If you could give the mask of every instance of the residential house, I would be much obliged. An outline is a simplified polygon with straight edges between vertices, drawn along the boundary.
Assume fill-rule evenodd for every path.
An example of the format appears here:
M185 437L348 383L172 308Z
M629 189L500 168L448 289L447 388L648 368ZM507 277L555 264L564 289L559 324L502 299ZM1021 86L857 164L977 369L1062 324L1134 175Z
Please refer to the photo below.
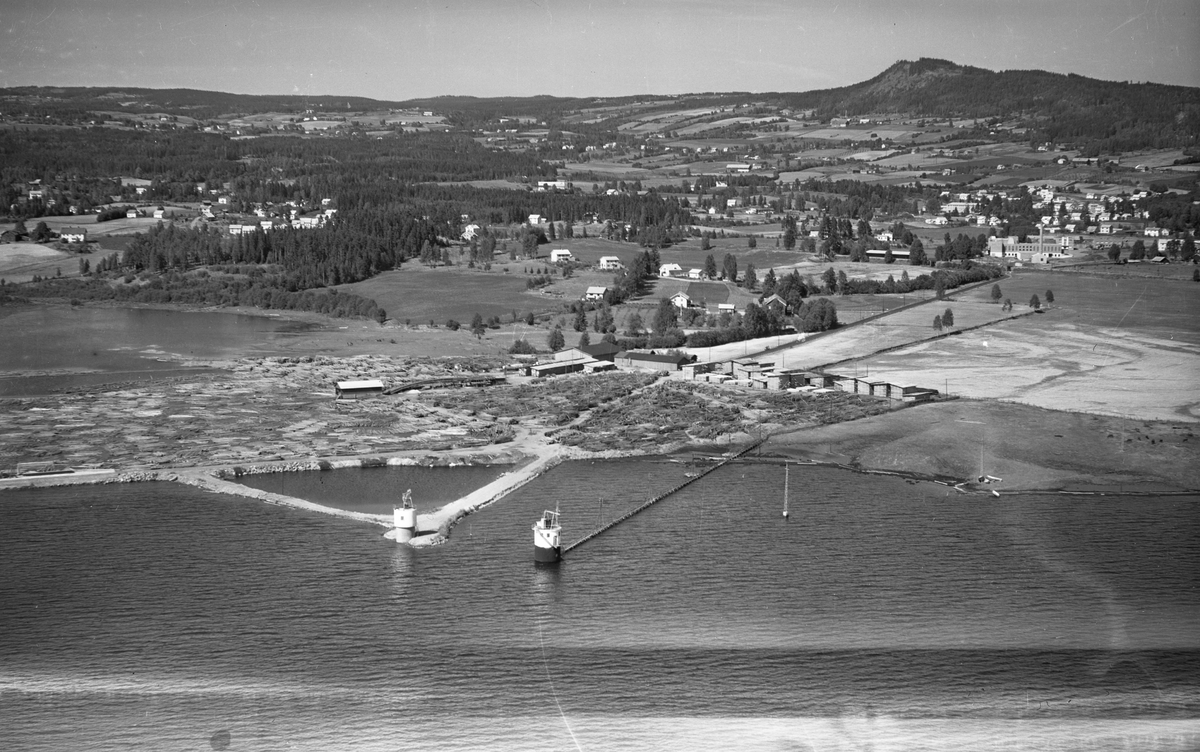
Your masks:
M69 244L78 243L87 243L87 232L86 228L72 227L64 227L60 233L60 237L62 241Z
M570 250L566 249L553 249L550 254L550 259L551 263L559 264L574 261L574 258Z
M682 276L683 270L679 264L675 263L660 264L659 276L663 278Z
M672 304L678 308L685 309L692 306L692 301L689 295L686 292L678 291L669 299Z
M613 270L613 271L622 269L624 266L618 257L614 256L604 256L599 259L598 268L601 270Z
M785 315L791 315L790 307L784 299L777 294L772 294L762 300L760 304L762 307L777 311Z
M586 290L582 300L589 301L602 301L609 288L603 286L589 286Z

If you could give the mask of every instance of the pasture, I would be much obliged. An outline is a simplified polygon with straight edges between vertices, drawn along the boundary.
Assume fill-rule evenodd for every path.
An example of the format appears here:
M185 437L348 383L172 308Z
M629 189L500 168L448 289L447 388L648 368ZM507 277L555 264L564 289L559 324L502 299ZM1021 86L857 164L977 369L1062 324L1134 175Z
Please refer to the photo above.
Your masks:
M389 318L399 323L427 324L431 320L440 327L450 318L468 326L475 312L484 317L500 316L507 324L514 310L519 314L557 312L563 303L561 298L526 290L526 275L519 273L505 273L495 268L489 272L447 267L432 269L408 263L403 269L386 272L365 281L340 286L336 289L374 299L386 311ZM514 269L522 268L518 263L513 265Z
M79 271L78 264L79 255L55 249L49 246L25 242L19 243L0 243L0 277L10 283L30 281L33 276L50 277L56 276L60 272L63 277L78 276Z

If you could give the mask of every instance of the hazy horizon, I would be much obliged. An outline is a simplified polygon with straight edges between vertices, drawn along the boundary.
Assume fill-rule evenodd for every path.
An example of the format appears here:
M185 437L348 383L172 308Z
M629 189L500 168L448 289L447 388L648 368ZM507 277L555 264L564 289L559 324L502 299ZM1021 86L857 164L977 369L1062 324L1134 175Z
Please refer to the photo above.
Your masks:
M763 0L733 3L708 0L597 0L449 0L402 6L364 1L332 6L311 0L244 2L187 0L174 6L147 8L131 0L37 2L14 0L0 12L0 86L116 86L201 89L243 94L358 96L393 101L442 96L519 96L604 97L719 92L805 91L849 85L871 78L899 60L933 57L992 70L1035 69L1113 80L1200 86L1200 5L1186 0L1151 2L1065 0L1050 4L1028 0L1001 3L853 0L833 4Z

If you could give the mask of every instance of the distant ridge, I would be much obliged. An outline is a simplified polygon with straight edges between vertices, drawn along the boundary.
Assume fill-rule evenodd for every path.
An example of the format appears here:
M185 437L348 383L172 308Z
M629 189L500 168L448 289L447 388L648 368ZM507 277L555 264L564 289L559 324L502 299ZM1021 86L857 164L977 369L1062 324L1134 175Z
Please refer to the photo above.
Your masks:
M527 115L550 121L562 113L603 105L612 106L657 99L685 101L694 106L717 106L755 102L813 112L817 119L874 114L902 114L916 117L1014 120L1029 130L1030 139L1073 144L1094 151L1116 152L1142 148L1195 148L1200 137L1200 88L1148 83L1114 82L1037 70L994 71L933 58L921 58L915 61L901 60L869 80L843 87L805 92L748 93L742 92L591 98L572 98L548 96L483 98L455 95L399 101L329 95L246 95L188 89L155 89L120 87L21 87L0 89L0 110L39 110L163 112L202 119L229 115L313 110L332 113L388 109L433 109L464 124L505 115Z
M997 72L938 59L922 58L916 61L901 60L870 80L846 87L795 94L760 95L777 97L797 108L815 111L816 118L902 112L917 117L1021 120L1031 130L1031 138L1062 143L1088 144L1091 149L1118 151L1140 148L1195 147L1200 133L1200 88L1156 84L1105 81L1072 74L1060 74L1039 70L1013 70Z

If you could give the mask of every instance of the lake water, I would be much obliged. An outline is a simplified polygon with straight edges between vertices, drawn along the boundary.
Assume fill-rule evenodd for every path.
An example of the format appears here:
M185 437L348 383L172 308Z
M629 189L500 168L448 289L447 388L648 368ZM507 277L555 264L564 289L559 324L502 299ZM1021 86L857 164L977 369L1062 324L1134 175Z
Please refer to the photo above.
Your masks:
M0 498L0 692L5 750L531 749L642 750L1195 750L1200 742L1200 497L950 496L945 487L808 466L791 468L790 522L781 519L783 468L769 465L729 465L575 550L556 569L533 566L531 524L543 509L561 505L566 543L681 477L684 467L652 460L564 464L458 525L450 544L417 551L386 541L376 527L169 484L121 485L5 492Z
M249 348L259 355L286 354L282 346L287 340L312 329L313 325L276 318L222 313L113 308L50 306L0 306L0 396L32 396L60 389L117 381L139 381L191 373L195 369L182 369L173 359L220 359ZM47 375L14 377L19 372L32 372Z
M406 489L412 490L413 505L420 512L431 511L472 492L514 468L510 465L449 467L397 466L374 468L246 475L238 478L238 482L257 489L297 497L337 509L376 514L391 514L395 505L399 503Z

